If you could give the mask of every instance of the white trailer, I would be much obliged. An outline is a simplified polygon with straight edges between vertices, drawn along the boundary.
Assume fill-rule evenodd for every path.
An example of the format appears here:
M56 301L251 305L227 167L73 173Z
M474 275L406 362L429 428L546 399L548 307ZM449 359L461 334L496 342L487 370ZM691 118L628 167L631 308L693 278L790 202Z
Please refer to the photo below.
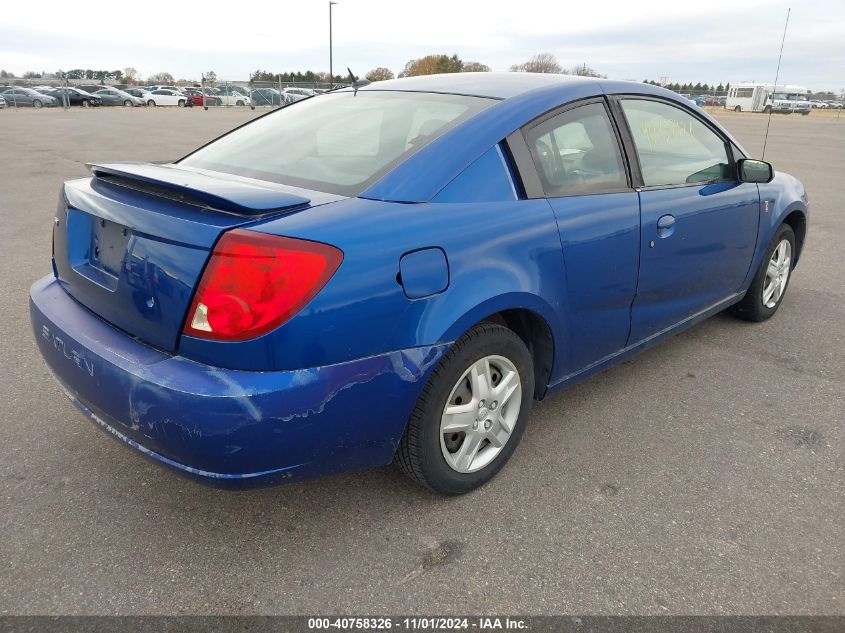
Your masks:
M795 112L803 114L809 114L811 108L807 97L809 90L805 87L793 85L781 85L750 83L740 83L730 87L726 100L725 108L739 112L769 112L790 113Z

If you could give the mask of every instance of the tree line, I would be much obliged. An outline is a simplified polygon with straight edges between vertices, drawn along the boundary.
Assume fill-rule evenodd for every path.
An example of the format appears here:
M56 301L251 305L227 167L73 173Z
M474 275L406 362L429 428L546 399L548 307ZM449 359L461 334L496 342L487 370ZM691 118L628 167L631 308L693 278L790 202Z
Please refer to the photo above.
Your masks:
M727 92L730 87L730 83L725 84L711 85L707 83L702 83L698 82L694 84L690 82L686 83L669 83L665 85L653 80L644 79L643 82L644 83L656 86L662 86L670 90L678 92L695 94L713 92Z

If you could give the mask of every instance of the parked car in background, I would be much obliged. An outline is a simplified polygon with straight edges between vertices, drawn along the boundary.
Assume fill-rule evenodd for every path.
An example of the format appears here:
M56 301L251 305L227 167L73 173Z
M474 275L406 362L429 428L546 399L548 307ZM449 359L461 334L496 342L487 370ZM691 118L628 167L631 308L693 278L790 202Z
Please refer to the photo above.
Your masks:
M2 109L6 107L6 103L5 99L1 94L0 97L0 109Z
M146 106L146 98L149 93L145 88L135 87L126 87L123 91L135 97L141 98Z
M142 106L146 105L144 99L137 97L126 92L115 88L106 88L95 93L95 95L101 99L103 105L132 107L135 106Z
M819 101L809 101L808 103L812 109L827 109L829 105L825 102Z
M282 106L292 102L291 98L287 96L277 89L273 88L258 88L251 91L250 96L254 105L259 106Z
M180 106L178 107L192 106L193 104L185 94L168 89L160 89L147 94L145 98L147 106Z
M36 108L47 107L55 107L58 103L52 96L43 94L29 88L19 87L8 87L2 93L8 105L19 107L32 107Z
M203 94L203 89L199 87L189 87L187 88L183 88L182 92L191 100L194 106L206 106L204 107L218 106L222 104L221 99L215 93L213 89L209 88L205 88ZM202 99L204 95L206 99Z
M57 105L62 106L66 103L70 106L80 106L85 107L98 106L102 105L102 101L99 97L81 89L73 87L60 87L53 89L48 95L57 100Z
M292 102L314 96L317 94L314 90L304 88L288 87L283 91L287 98Z
M245 94L238 88L231 86L221 86L216 88L217 92L216 95L221 100L221 104L227 106L251 106L254 110L254 106L250 97Z
M636 82L513 73L418 76L333 92L261 116L171 164L121 163L91 165L92 178L66 181L55 212L52 272L30 288L31 326L40 351L62 391L100 428L152 460L215 486L242 486L285 482L394 462L416 481L442 494L463 494L488 482L510 459L526 427L534 400L589 377L725 309L748 321L764 321L777 313L802 250L808 222L807 194L800 181L751 156L717 121L669 90ZM800 328L801 296L793 301L794 328ZM727 328L724 337L743 337L745 329ZM529 488L536 483L513 481L507 488Z

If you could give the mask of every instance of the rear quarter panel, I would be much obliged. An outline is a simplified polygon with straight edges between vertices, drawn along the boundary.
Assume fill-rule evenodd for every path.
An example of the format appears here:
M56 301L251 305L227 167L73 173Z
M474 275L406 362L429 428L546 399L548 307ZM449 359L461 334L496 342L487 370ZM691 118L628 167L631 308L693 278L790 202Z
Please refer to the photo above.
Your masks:
M246 369L288 369L331 364L384 352L455 340L474 323L499 310L524 307L541 315L556 334L565 328L562 318L566 311L564 263L554 217L546 200L525 200L505 202L404 204L351 198L322 208L318 213L298 213L252 228L263 232L320 241L340 247L345 259L332 279L302 312L273 332L248 342L233 344L205 341L183 335L181 352L197 360ZM450 281L445 291L423 299L408 300L397 277L401 255L426 247L440 247L447 255Z

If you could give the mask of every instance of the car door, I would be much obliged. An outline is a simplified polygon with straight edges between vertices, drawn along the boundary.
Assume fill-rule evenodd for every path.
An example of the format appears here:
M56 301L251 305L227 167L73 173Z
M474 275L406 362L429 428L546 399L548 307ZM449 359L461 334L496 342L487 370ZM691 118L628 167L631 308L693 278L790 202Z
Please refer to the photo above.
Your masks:
M669 100L625 95L617 100L620 126L626 126L640 178L641 240L638 290L633 305L629 346L719 305L737 294L747 276L756 244L759 216L759 194L756 184L738 182L730 143L717 129L691 111Z
M623 157L619 132L611 118L605 98L599 97L570 104L531 123L523 132L545 195L555 215L565 262L565 284L568 301L567 315L569 320L567 350L570 360L564 374L572 374L624 348L629 334L631 305L636 292L640 242L639 198L631 183L629 171Z
M171 91L161 89L163 90L158 90L153 93L154 97L153 97L157 105L173 105L177 102L175 98Z
M31 105L33 100L31 96L19 89L15 89L10 92L13 102L19 105Z

